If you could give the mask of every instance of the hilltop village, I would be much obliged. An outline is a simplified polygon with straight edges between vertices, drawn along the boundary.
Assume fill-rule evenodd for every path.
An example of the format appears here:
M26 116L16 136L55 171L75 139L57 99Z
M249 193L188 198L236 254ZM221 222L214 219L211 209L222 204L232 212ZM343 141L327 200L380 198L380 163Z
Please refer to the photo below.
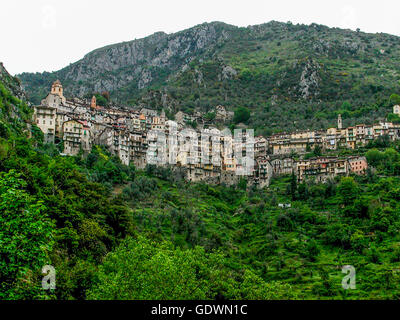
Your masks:
M195 146L200 155L203 147L212 150L213 136L219 136L221 131L215 127L216 123L223 124L233 119L233 113L228 111L222 106L217 106L214 111L215 116L212 121L199 112L191 115L179 111L175 116L175 121L167 119L165 113L146 108L129 109L114 105L106 107L98 106L95 96L90 100L77 98L68 99L64 97L62 84L57 80L52 85L50 92L40 105L34 106L34 122L43 132L46 143L63 143L63 154L73 156L81 152L89 153L93 145L105 145L111 153L119 157L122 163L127 165L132 164L139 168L144 168L148 162L146 156L149 146L156 141L150 132L159 131L165 133L167 137L173 124L177 124L178 134L188 127L188 123L196 122L199 126L194 131L202 130L210 133L210 139ZM355 149L383 135L388 135L392 141L400 139L400 126L389 122L382 122L372 125L357 125L353 127L343 128L341 116L339 114L337 128L330 128L325 131L306 131L278 134L268 137L258 136L254 138L254 166L247 178L248 184L260 187L268 186L272 177L281 175L294 173L300 182L309 177L322 182L340 175L364 174L368 166L365 157L352 156L346 158L330 156L295 160L292 154L303 155L309 150L316 148L323 150L335 150L339 148ZM221 152L221 161L217 163L213 162L191 163L188 149L183 147L184 142L178 142L177 152L173 154L174 169L182 170L188 181L205 181L211 183L223 183L230 185L238 182L241 176L236 174L241 164L231 154L229 157ZM400 114L400 106L394 106L394 114ZM227 142L220 137L222 144Z

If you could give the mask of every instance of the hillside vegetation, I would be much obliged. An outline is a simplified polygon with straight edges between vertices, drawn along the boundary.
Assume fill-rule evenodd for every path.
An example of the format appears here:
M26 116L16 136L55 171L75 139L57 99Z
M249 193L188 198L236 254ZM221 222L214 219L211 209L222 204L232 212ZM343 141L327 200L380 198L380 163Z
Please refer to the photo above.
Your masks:
M61 157L57 146L43 144L43 134L30 122L31 110L24 101L14 96L13 91L18 92L18 81L4 72L0 84L1 129L0 135L0 299L303 299L400 299L400 207L399 203L400 163L399 145L384 140L371 144L363 151L377 172L369 171L365 177L347 177L321 185L310 181L300 184L291 176L275 179L267 190L246 189L245 180L232 187L185 182L167 168L148 166L144 172L125 166L99 146L95 146L87 157ZM41 268L48 264L53 265L57 273L56 291L46 291L41 288ZM353 265L356 270L356 290L343 290L343 265ZM280 208L278 203L291 204L291 208Z

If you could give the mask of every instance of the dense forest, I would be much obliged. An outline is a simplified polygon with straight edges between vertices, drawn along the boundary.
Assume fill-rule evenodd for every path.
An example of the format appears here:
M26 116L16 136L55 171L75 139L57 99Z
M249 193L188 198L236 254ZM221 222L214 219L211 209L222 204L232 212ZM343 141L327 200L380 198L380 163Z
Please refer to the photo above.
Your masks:
M310 181L298 184L293 175L274 179L268 189L247 189L244 180L232 187L186 182L167 168L149 166L144 170L126 166L100 146L94 146L89 156L61 157L58 146L44 144L42 132L30 121L32 111L24 101L14 96L12 88L20 84L13 78L6 82L3 77L0 87L0 299L400 299L400 145L383 138L358 151L366 156L372 167L365 176L349 176L320 185ZM41 286L43 265L53 265L56 271L56 290L43 290ZM356 290L343 290L343 265L353 265L356 270ZM278 205L291 203L290 207Z

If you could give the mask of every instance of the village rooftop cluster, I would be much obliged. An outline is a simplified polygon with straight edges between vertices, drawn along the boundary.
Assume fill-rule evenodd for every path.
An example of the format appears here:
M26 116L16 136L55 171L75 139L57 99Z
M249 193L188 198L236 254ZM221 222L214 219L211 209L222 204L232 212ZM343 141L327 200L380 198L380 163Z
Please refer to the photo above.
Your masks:
M46 143L63 143L63 154L73 156L80 152L89 153L93 145L103 145L113 154L119 157L124 165L134 164L138 168L145 168L147 164L168 165L183 172L187 180L230 185L237 183L244 174L249 185L261 187L268 186L272 177L281 175L295 173L299 182L307 178L325 181L341 175L364 174L368 166L365 157L352 156L344 158L336 157L323 157L295 160L292 154L303 155L309 150L317 147L323 150L335 150L339 148L347 148L354 149L386 134L392 140L400 140L400 126L389 122L382 122L372 125L357 125L353 127L343 128L341 116L338 117L337 128L330 128L325 131L306 131L276 134L269 137L258 136L254 138L250 129L246 133L232 137L228 129L220 131L214 124L224 124L232 119L234 113L227 111L222 105L214 108L215 117L212 121L199 112L189 115L180 111L175 116L175 121L167 119L165 113L147 108L137 108L132 110L114 105L106 107L98 106L95 96L90 100L77 98L66 99L61 84L57 79L52 85L50 93L41 101L41 105L34 106L34 122L43 132ZM199 123L198 129L189 128L187 124L191 122ZM394 106L394 114L400 114L400 106Z

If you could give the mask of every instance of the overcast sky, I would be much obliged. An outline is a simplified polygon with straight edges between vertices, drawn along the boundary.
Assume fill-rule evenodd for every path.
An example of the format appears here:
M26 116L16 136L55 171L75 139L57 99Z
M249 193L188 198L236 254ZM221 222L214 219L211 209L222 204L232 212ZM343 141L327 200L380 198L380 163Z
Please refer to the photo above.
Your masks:
M141 38L158 31L173 32L185 29L204 22L221 21L239 26L245 26L263 23L273 20L277 21L309 24L314 22L333 27L349 28L354 30L358 28L365 32L384 32L400 36L400 0L381 0L377 1L365 0L304 0L300 1L278 0L200 0L196 1L186 0L65 0L1 0L0 9L0 62L3 62L10 73L54 71L80 59L87 53L95 49L109 44Z

